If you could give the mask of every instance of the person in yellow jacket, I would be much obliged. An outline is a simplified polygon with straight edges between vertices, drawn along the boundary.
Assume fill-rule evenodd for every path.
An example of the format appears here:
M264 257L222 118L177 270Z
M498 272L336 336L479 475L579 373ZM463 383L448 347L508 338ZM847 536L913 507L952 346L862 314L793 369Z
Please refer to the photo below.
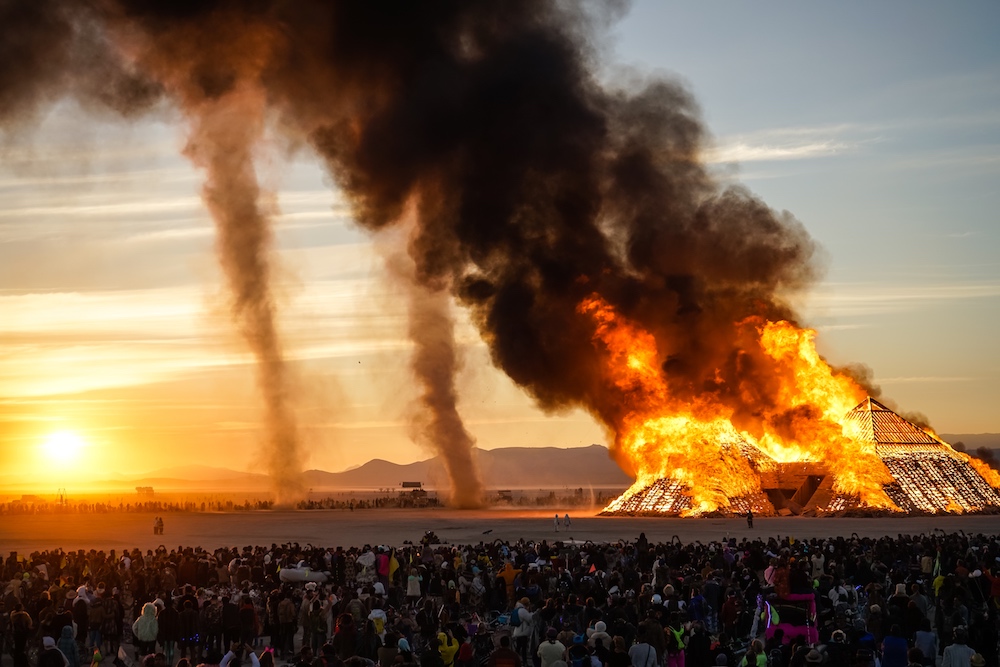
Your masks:
M439 652L443 661L444 667L454 667L455 659L460 647L459 641L454 636L451 629L448 629L443 632L440 632L437 637L439 641Z

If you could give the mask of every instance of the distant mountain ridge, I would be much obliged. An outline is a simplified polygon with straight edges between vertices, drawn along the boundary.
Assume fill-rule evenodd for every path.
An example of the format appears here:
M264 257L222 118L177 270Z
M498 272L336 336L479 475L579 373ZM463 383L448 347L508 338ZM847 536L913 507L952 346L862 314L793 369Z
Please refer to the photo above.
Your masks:
M541 488L618 487L630 485L633 480L610 459L607 448L598 445L568 449L552 447L537 448L521 447L500 448L492 450L477 450L477 459L484 484L489 488ZM444 468L439 458L435 458L404 465L376 459L354 469L338 473L310 470L305 473L307 484L314 488L348 488L355 487L378 488L397 485L404 481L420 481L432 487L443 485L446 478Z
M621 470L609 456L607 448L599 445L570 448L544 447L540 448L514 447L475 451L484 486L488 489L624 488L634 481ZM270 480L266 475L201 465L174 466L136 475L119 475L92 482L93 486L129 490L139 486L150 486L157 490L215 490L223 492L270 490ZM331 490L359 490L397 487L403 482L421 482L430 489L446 486L446 472L439 457L406 464L399 464L380 459L373 459L360 466L340 472L309 470L304 473L306 486L314 491ZM15 487L14 479L0 477L0 487Z
M939 438L952 445L960 442L965 445L966 450L974 450L980 447L986 447L990 449L1000 449L1000 433L959 434L950 434L940 433Z
M477 458L484 485L488 489L625 488L633 482L609 456L607 448L599 445L569 448L545 447L511 447L477 451ZM173 466L137 475L117 474L106 479L93 481L94 486L131 491L136 486L149 486L163 491L212 490L225 492L270 490L270 480L265 474L195 464L183 466ZM314 491L344 491L399 487L401 482L421 482L429 488L441 488L447 484L443 463L435 457L407 464L399 464L375 458L362 465L339 472L309 470L304 473L306 486ZM962 442L970 453L981 447L1000 451L1000 433L962 434L942 434L938 437L951 444ZM0 475L0 488L21 489L25 479Z

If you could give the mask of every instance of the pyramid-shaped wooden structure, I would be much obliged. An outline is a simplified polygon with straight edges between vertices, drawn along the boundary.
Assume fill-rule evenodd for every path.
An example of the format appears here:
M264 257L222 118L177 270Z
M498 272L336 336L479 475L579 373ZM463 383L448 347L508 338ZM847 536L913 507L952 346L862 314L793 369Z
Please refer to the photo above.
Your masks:
M846 415L846 422L858 432L857 437L875 445L876 452L883 461L896 481L885 487L887 495L904 511L920 510L929 512L952 511L968 512L991 506L1000 507L1000 492L988 483L970 463L968 457L959 453L933 435L915 425L876 400L869 397Z
M902 512L967 512L1000 506L1000 492L977 471L966 456L872 398L868 398L845 416L845 426L857 440L871 444L895 480L883 489ZM761 492L729 498L725 512L744 513L751 508L757 515L796 514L806 511L833 512L857 507L859 500L833 492L834 470L828 470L822 462L783 464L772 460L758 448L740 439L741 443L727 443L727 452L744 456L761 482ZM625 493L608 505L602 513L608 515L676 515L686 513L692 506L689 490L676 480L659 479L639 490Z

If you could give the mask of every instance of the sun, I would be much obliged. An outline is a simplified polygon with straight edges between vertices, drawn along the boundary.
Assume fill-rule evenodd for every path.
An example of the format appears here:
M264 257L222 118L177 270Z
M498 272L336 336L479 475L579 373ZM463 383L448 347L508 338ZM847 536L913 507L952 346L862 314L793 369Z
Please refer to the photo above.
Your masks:
M49 463L66 464L74 462L79 458L80 452L85 444L82 438L75 433L68 431L61 431L49 435L43 443L43 449Z

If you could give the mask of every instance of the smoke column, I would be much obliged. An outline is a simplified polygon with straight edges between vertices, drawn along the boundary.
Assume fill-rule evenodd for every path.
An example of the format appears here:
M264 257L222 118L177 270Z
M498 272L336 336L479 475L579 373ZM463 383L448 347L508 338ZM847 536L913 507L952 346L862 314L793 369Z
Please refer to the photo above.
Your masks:
M424 427L420 436L442 457L451 485L450 505L461 508L474 508L483 505L483 490L476 464L473 458L475 442L464 426L457 409L457 394L454 381L459 366L448 294L413 285L409 295L409 334L415 346L412 366L422 390L420 400L426 411Z
M292 390L276 327L276 308L270 286L272 238L270 221L259 206L260 191L254 167L254 151L264 135L267 95L260 83L261 71L281 42L273 27L259 21L233 21L231 17L212 13L198 24L153 23L147 36L131 44L128 37L118 40L161 82L189 119L192 127L185 154L207 173L202 195L217 228L217 253L229 286L232 318L256 360L257 383L264 405L264 457L277 502L283 506L303 497L302 457L297 425L291 402Z
M407 302L408 334L414 346L411 367L420 389L419 406L410 416L413 440L441 456L451 487L449 505L464 509L481 507L483 503L483 487L475 459L475 441L464 425L457 406L458 400L455 378L461 364L458 346L454 336L454 327L449 292L442 287L419 285L413 279L413 260L407 256L395 234L383 233L376 238L383 250L388 271L403 288ZM408 206L402 229L412 231L414 222L413 207Z
M577 306L594 296L656 338L666 390L677 403L724 405L737 428L758 435L772 426L793 438L813 413L782 402L782 370L761 349L749 321L797 320L782 294L809 286L817 276L815 244L797 219L772 210L742 187L720 187L699 160L706 143L696 104L681 86L658 77L617 77L614 85L599 80L596 43L602 26L623 3L568 3L555 0L445 0L433 3L248 0L112 0L72 3L7 0L0 11L17 29L0 60L0 114L11 114L8 94L29 111L67 91L120 110L142 111L146 80L161 86L196 125L189 154L210 173L205 196L219 223L223 261L235 296L235 313L257 355L272 426L272 447L292 446L294 436L267 283L266 222L259 213L250 154L265 112L292 145L310 145L350 201L359 225L373 231L398 224L408 201L420 201L411 249L415 285L433 290L445 284L469 310L497 365L547 410L582 406L615 432L628 414L630 395L601 372L609 352L594 343L595 322ZM446 354L430 366L438 380L427 397L454 406L454 357ZM427 340L447 340L448 319L433 309L411 324L437 332ZM86 77L75 64L85 52L110 74ZM464 431L455 417L441 420L445 431ZM463 470L466 462L455 458L448 469Z
M300 448L295 417L290 404L289 376L282 354L275 323L275 307L269 286L271 274L269 256L272 238L269 221L258 207L259 190L254 170L252 152L263 126L259 91L235 91L202 107L186 152L194 163L206 170L208 176L202 195L216 224L218 234L217 249L232 295L232 316L255 358L257 378L265 409L265 462L279 504L287 504L302 497L304 490Z

